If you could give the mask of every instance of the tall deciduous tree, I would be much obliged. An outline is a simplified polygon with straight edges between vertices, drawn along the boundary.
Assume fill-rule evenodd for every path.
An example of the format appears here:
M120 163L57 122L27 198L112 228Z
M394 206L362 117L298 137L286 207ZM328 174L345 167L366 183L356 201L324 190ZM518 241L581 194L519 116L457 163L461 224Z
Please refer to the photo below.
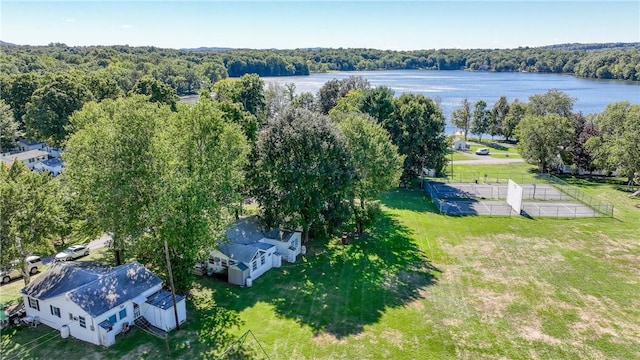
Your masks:
M529 97L529 109L533 115L543 116L549 114L555 114L567 118L567 119L571 118L573 110L573 106L575 99L556 89L552 89L543 94L533 95Z
M622 175L627 177L630 185L640 171L640 105L623 102L617 102L607 106L603 112L597 115L596 122L601 132L601 136L594 136L587 141L586 147L594 157L594 163L602 169L613 171L618 169Z
M520 102L517 98L509 105L509 111L502 121L502 133L506 140L510 140L515 134L515 130L517 126L526 114L527 110L527 104Z
M451 117L452 124L456 126L459 129L463 131L464 137L466 141L467 139L469 130L470 130L472 114L469 101L466 98L461 101L461 107L453 111Z
M14 147L17 139L22 135L22 131L19 129L19 125L17 121L15 121L13 112L10 107L6 104L4 100L0 100L0 152L5 152L5 151Z
M211 88L215 99L219 101L228 101L240 103L244 109L258 118L261 122L265 120L266 102L264 88L264 82L257 74L247 74L238 79L226 79L219 81Z
M317 108L315 96L310 92L303 92L296 96L295 96L291 103L292 107L306 109L306 110L315 111Z
M552 165L556 165L562 152L566 151L572 143L573 127L570 121L565 117L555 114L549 114L544 116L529 115L525 116L516 128L516 135L519 140L518 146L520 154L529 162L538 165L540 173L550 169Z
M447 146L444 131L444 117L441 110L433 100L422 95L404 94L394 100L394 109L387 130L390 134L394 144L398 146L400 153L406 156L403 175L405 179L413 179L421 173L423 167L431 168L440 173L446 162L445 158Z
M134 96L112 100L106 100L98 104L90 103L81 111L72 116L71 122L75 132L70 138L64 155L66 171L70 186L78 192L81 201L94 211L94 221L102 231L112 233L116 264L121 264L124 260L124 250L130 247L133 241L144 235L148 225L149 205L153 196L153 186L159 179L152 162L156 154L153 144L157 129L169 119L171 112L168 106L159 106L148 101L146 97Z
M266 106L265 107L265 113L266 119L273 119L287 107L291 105L292 97L291 88L275 83L269 83L266 88L264 92ZM295 91L295 87L294 83L289 85L293 85L293 91Z
M68 135L67 128L71 114L76 111L81 109L85 103L93 99L91 92L77 79L65 74L56 76L47 84L39 88L34 92L26 106L26 111L23 117L25 125L27 136L44 141L48 141L53 145L59 146L63 144Z
M585 145L588 140L592 137L601 135L593 117L593 116L586 117L581 114L583 113L578 113L573 117L572 121L574 128L574 133L573 142L571 146L571 161L578 169L582 169L588 171L592 171L596 170L593 164L593 158L590 152Z
M394 109L394 91L385 86L379 86L374 88L368 88L363 90L363 94L359 104L360 111L371 116L379 124L384 125L390 119Z
M479 142L483 141L482 140L482 135L488 131L489 126L489 122L490 112L486 109L487 105L484 100L480 100L476 102L474 107L472 124L471 125L471 133L479 137Z
M355 215L358 233L362 234L367 212L366 207L367 203L376 199L379 193L398 185L403 168L404 156L399 155L397 146L393 144L387 131L380 125L375 123L374 119L365 114L352 113L344 115L340 120L339 126L346 139L346 143L356 174L356 180L353 193L359 201L359 210L355 205L355 201L351 201Z
M502 130L503 124L509 112L509 104L505 96L501 96L496 102L493 106L491 110L491 115L489 118L489 123L488 130L489 134L493 137L499 135L504 135Z
M23 121L23 117L26 111L26 106L34 92L39 88L40 88L43 81L42 76L31 73L24 73L13 76L9 79L9 85L7 90L0 93L0 97L6 101L11 107L14 113L15 120L22 123Z
M311 226L323 221L324 214L336 204L347 198L347 193L352 190L354 171L344 141L344 137L326 116L303 109L290 109L268 124L258 137L255 165L252 170L250 183L252 187L252 192L256 197L264 213L267 224L271 226L287 225L293 227L302 227L304 231L304 242L308 241Z
M83 82L88 89L93 95L95 100L99 102L105 99L114 99L123 95L123 92L113 76L105 70L101 70L84 77Z
M241 201L239 190L244 181L244 166L249 147L240 126L224 120L224 116L213 101L204 98L192 106L180 106L169 120L168 125L160 130L153 147L155 156L153 165L158 176L152 194L149 227L151 234L149 241L140 241L137 247L138 251L137 257L148 261L163 274L165 261L161 249L162 241L167 240L177 291L186 291L190 288L193 265L200 259L204 258L222 236L224 230L230 221L233 205Z
M170 86L150 76L144 76L136 82L129 94L145 95L150 96L150 101L168 105L172 111L176 111L177 103L179 99L174 89Z
M31 171L20 161L16 161L9 167L0 162L0 244L2 251L0 251L0 265L4 267L9 265L12 260L19 259L18 267L22 274L26 286L30 280L30 274L27 267L26 258L31 255L38 254L46 254L53 251L52 240L60 226L60 220L62 216L62 209L59 202L57 182L47 175L43 173Z
M328 114L331 109L336 105L338 98L345 96L348 93L353 90L360 89L366 89L370 87L370 83L362 77L351 76L344 79L334 79L325 83L318 92L317 99L319 110L324 114Z

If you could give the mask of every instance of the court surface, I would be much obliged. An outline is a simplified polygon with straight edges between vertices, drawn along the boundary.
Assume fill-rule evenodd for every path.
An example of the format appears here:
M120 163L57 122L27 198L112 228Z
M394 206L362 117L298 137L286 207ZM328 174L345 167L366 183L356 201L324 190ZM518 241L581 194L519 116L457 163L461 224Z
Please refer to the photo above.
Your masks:
M436 203L441 213L451 215L483 215L508 216L516 214L506 202L508 184L487 184L451 183L429 182L437 198ZM522 215L532 217L596 217L600 215L597 211L563 193L559 189L547 184L519 184L523 188Z

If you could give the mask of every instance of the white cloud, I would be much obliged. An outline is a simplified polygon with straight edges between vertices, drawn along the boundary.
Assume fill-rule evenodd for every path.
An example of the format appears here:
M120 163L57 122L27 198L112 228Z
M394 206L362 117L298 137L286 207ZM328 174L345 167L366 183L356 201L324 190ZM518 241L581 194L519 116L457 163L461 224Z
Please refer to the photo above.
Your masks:
M72 23L76 22L76 20L72 18L66 18L64 21L67 23Z
M120 26L122 27L120 28L124 29L128 29L133 28L133 25L125 24Z

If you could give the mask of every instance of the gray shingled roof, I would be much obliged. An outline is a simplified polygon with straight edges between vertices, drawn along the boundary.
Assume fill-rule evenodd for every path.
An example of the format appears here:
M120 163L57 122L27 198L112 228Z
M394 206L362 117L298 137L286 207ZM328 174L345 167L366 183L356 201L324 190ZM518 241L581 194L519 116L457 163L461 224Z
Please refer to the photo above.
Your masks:
M58 296L72 290L91 282L97 280L100 275L108 273L112 268L108 266L94 262L59 262L53 264L50 268L32 281L27 286L21 290L22 293L38 299L46 299Z
M286 230L282 232L282 239L280 239L280 230L278 229L272 229L269 231L264 233L264 237L266 238L273 239L286 242L289 241L289 240L294 233L290 231L286 231Z
M230 258L241 262L248 263L250 262L258 251L257 247L249 245L238 244L232 243L225 243L218 246L220 252L221 252Z
M36 298L44 299L67 293L70 300L74 302L90 315L95 317L139 295L162 282L159 278L137 262L134 262L116 267L97 266L89 267L80 265L76 263L56 264L40 276L31 284L23 289L23 293Z
M231 243L248 245L257 242L263 238L274 239L286 242L290 239L294 232L286 230L282 232L282 239L280 239L280 230L276 228L263 232L262 228L259 223L259 220L257 216L250 216L238 220L226 230L226 236Z
M240 219L227 229L226 236L231 243L246 245L257 242L264 237L256 215Z

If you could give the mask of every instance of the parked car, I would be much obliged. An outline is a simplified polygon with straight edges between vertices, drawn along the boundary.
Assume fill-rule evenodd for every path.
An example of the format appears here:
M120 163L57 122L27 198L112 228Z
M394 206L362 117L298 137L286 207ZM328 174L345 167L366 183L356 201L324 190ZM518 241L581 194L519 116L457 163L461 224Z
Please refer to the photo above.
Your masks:
M11 263L12 267L4 270L0 271L0 283L7 283L12 280L22 277L21 271L16 268L20 260L13 260ZM40 257L33 255L35 256L30 256L25 259L27 263L27 271L32 275L38 272L43 265L42 261Z
M490 153L488 148L479 148L474 152L478 155L489 155Z
M68 248L62 252L56 254L55 259L57 261L65 261L74 260L80 257L89 255L89 248L85 245L75 245Z

